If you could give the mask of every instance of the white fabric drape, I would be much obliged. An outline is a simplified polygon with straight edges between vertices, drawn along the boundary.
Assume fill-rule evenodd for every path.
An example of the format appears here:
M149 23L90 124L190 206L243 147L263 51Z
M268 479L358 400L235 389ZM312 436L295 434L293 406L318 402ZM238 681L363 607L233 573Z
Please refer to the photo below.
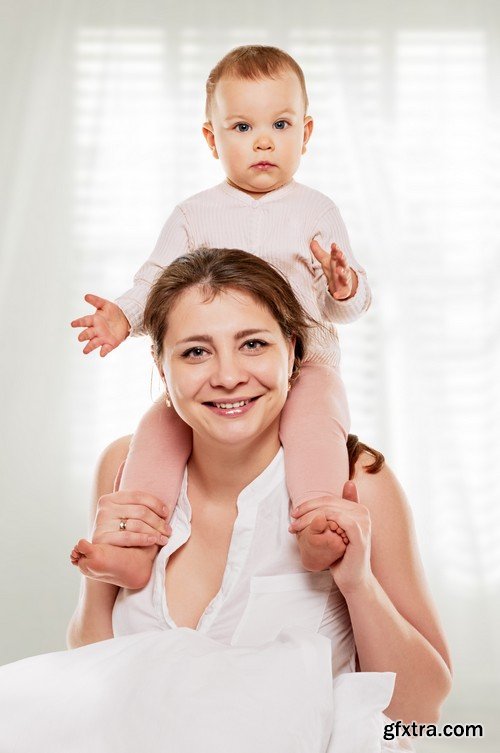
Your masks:
M376 301L366 318L341 330L344 370L355 433L383 451L408 492L415 514L424 561L453 649L457 683L448 707L458 721L484 721L498 688L499 498L499 395L500 368L498 271L499 136L499 7L488 0L452 2L319 2L310 10L297 0L239 6L220 0L207 6L193 2L66 0L10 0L0 5L1 308L2 490L2 661L63 647L65 626L76 600L78 585L67 558L74 541L85 532L92 467L99 451L115 437L131 431L151 399L148 343L132 341L104 360L82 356L68 320L87 310L81 299L86 291L113 297L125 290L135 269L150 251L166 216L177 201L220 180L222 175L200 135L204 104L203 83L212 65L232 46L256 42L282 46L298 59L306 73L315 130L297 179L330 195L342 209L356 254L369 273Z

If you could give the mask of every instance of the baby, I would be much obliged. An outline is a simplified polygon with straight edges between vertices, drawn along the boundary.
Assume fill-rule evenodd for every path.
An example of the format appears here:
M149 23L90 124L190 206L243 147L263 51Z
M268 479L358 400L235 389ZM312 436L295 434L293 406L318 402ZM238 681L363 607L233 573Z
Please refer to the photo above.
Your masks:
M133 287L113 302L89 294L84 299L96 308L95 313L72 321L72 327L85 327L77 339L88 342L83 351L85 355L98 348L104 357L131 335L142 334L142 317L147 295L157 275L174 259L201 246L242 249L262 257L283 272L309 315L322 326L312 328L307 353L299 378L291 390L282 415L279 437L284 448L287 483L293 508L306 501L340 496L349 473L346 440L349 427L348 404L339 372L340 351L334 322L352 322L369 308L371 296L365 273L352 254L346 229L335 204L323 194L293 180L313 129L313 120L307 113L308 101L303 72L295 60L282 50L266 46L242 46L230 51L214 68L207 79L206 118L202 131L213 156L221 161L227 180L180 203L167 220L152 254L135 276ZM178 499L184 470L191 450L191 429L180 420L168 401L155 403L143 419L133 439L119 488L134 489L136 468L151 480L146 491L158 497L172 511ZM120 572L120 584L132 587L149 579L153 557L150 547L126 552L119 546L93 547L89 544L85 552L72 551L72 562L95 555L94 571ZM348 539L334 521L326 522L322 528L308 526L297 536L304 568L322 571L343 555Z

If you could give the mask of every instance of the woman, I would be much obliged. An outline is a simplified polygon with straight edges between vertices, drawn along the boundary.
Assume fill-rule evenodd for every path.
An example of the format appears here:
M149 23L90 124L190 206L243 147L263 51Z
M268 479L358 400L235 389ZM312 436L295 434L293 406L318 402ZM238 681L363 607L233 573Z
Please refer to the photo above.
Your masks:
M355 655L361 672L396 672L396 684L386 715L405 721L435 722L451 684L449 651L423 575L409 509L402 491L389 469L367 470L371 455L364 450L355 462L353 484L346 486L343 500L303 504L290 525L278 431L281 410L300 365L306 333L305 318L287 282L259 258L239 251L202 250L177 260L164 271L151 292L145 315L146 327L153 340L153 354L175 411L193 430L193 448L185 476L184 489L168 528L158 501L150 495L113 489L129 450L130 439L126 436L107 447L98 466L92 520L95 516L93 546L81 541L75 559L85 575L80 602L67 630L70 648L125 634L184 626L230 645L250 645L267 640L278 627L281 607L290 619L331 638L334 675L354 669ZM106 546L124 544L123 555L133 558L135 547L150 547L152 561L157 551L149 537L169 534L173 534L156 558L150 582L138 590L118 589L106 567ZM306 536L313 545L327 549L339 525L349 542L343 557L330 568L335 584L325 586L328 571L307 574L301 562L295 537ZM298 574L302 585L293 604L282 597ZM309 611L304 606L304 584L320 595ZM261 613L252 614L254 594L261 594Z

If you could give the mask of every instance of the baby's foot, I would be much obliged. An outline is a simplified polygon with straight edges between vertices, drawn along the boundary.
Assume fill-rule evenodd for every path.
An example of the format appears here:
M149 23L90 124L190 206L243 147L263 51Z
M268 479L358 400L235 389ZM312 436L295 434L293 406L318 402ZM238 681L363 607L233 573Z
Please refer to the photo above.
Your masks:
M347 545L349 541L344 530L335 521L327 520L326 515L319 510L312 522L296 534L303 566L310 571L322 571L329 567L344 555Z
M148 583L151 575L152 565L158 550L156 545L145 547L124 547L107 544L93 544L82 538L73 549L70 556L72 564L76 565L85 576L129 589L141 589Z

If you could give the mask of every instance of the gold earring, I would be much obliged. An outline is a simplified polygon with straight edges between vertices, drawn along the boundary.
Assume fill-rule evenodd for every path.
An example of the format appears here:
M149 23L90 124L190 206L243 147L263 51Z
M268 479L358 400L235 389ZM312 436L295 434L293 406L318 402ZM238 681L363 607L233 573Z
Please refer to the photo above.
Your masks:
M291 390L292 385L291 376L288 381L287 393L288 392Z
M168 409L172 407L172 405L168 391L165 391L165 403Z

